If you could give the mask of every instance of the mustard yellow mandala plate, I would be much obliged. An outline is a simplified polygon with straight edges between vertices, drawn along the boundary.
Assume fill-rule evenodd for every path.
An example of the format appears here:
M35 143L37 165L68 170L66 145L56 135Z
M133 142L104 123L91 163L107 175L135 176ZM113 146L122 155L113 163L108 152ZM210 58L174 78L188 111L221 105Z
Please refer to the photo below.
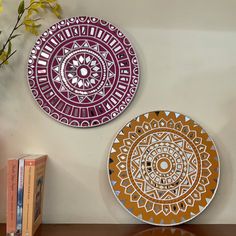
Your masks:
M110 150L108 167L111 186L115 195L121 204L134 216L145 222L156 225L177 225L191 220L203 211L214 197L218 185L219 177L219 159L215 145L204 129L188 117L175 112L163 111L156 111L143 114L137 117L124 126L117 135Z

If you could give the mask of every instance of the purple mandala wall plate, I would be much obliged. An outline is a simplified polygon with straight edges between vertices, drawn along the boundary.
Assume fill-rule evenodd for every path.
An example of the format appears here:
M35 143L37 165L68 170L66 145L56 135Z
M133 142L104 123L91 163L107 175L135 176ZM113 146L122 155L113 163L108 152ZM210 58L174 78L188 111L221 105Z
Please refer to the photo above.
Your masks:
M125 110L132 100L137 90L139 82L139 68L137 56L130 42L124 34L117 28L104 20L100 20L94 17L74 17L60 21L53 25L39 37L34 46L29 57L28 64L28 75L29 85L35 99L42 109L49 115L56 120L64 124L75 127L92 127L101 125L110 121L115 118Z

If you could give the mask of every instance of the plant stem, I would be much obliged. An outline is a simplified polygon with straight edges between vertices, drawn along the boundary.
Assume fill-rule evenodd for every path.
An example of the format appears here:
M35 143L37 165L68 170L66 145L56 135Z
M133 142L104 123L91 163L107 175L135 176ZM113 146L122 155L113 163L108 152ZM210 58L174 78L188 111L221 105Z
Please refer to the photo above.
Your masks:
M20 14L18 14L17 20L10 34L0 50L0 55L4 52L6 48L12 39L12 37L15 31L25 23L21 22L23 23L20 23L22 17L27 10L29 10L32 5L40 3L44 4L52 9L53 9L53 7L49 2L45 1L36 1L31 3L28 5L29 6L24 8L22 13ZM0 68L7 60L8 59L15 54L16 50L14 52L9 55L8 55L6 59L0 63ZM33 21L36 21L40 19L41 18L38 18Z
M24 24L22 23L20 24L16 27L16 30Z
M17 20L14 27L11 32L7 40L3 46L1 50L2 53L5 49L7 45L11 39L12 36L15 30L16 30L21 19L23 14L24 14L24 10L23 13L20 15L18 15Z
M2 47L2 49L0 49L0 56L2 52L3 53L7 46L10 41L13 34L17 29L23 25L23 23L19 24L20 21L26 10L27 10L34 4L39 2L34 2L32 3L28 6L29 7L24 8L23 12L19 15L17 16L17 20L11 32L6 41ZM5 60L0 63L0 68L4 63L5 61L6 63L7 59L9 59L16 51L16 50L8 56Z

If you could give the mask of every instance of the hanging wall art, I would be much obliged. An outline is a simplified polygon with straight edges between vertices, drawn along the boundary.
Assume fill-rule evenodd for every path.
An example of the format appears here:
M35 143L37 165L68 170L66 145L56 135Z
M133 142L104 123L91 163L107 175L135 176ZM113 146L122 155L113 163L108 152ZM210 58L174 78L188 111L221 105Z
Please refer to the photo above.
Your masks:
M116 197L123 207L134 216L145 222L156 225L177 225L188 221L192 219L202 212L208 205L214 197L219 181L219 159L215 145L204 129L188 117L175 112L163 111L157 111L144 114L137 117L124 126L117 135L110 150L108 168L111 187Z
M49 115L56 120L64 124L75 127L92 127L101 125L114 119L125 110L132 100L137 90L139 82L139 68L137 56L130 42L124 34L117 28L108 22L92 17L73 17L61 21L53 25L38 38L30 54L28 62L28 75L29 85L35 99L41 108Z

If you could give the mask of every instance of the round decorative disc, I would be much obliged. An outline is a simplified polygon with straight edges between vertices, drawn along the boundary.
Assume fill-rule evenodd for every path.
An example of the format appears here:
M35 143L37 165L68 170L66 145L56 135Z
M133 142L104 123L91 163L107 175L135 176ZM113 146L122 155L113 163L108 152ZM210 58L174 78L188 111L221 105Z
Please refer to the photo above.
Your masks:
M204 129L188 117L178 113L166 111L157 111L144 114L137 117L127 124L117 135L112 146L110 153L108 166L110 183L114 193L121 204L134 216L145 222L156 225L177 225L188 221L192 219L202 212L208 205L214 196L218 185L219 177L219 160L215 145Z
M132 100L136 92L139 81L139 69L137 57L131 43L121 31L111 24L105 21L92 17L75 17L63 20L53 25L38 38L31 52L28 62L28 74L29 84L34 97L42 109L52 117L58 121L70 126L79 127L91 127L100 125L106 123L115 118L126 109Z

